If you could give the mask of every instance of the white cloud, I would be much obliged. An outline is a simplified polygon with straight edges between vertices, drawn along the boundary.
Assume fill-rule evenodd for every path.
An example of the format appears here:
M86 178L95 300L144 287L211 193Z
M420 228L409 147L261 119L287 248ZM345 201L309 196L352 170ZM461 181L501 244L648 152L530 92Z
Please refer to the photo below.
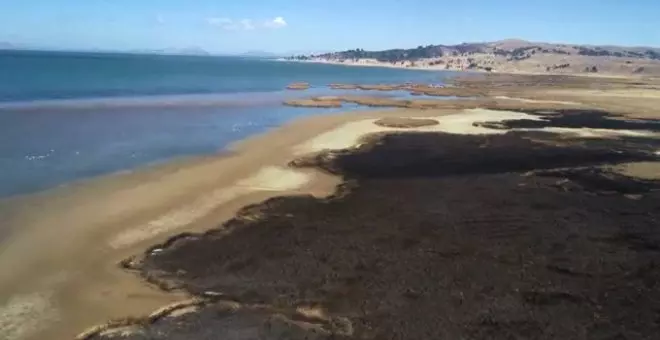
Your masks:
M238 22L243 30L254 30L255 28L254 24L253 24L252 20L248 19L243 19Z
M212 17L206 19L207 24L225 29L230 30L236 29L235 24L233 20L228 18L222 18Z
M273 19L265 22L264 25L264 27L269 28L282 28L287 26L288 25L284 18L282 17L277 17Z
M247 31L259 29L264 28L274 29L286 27L287 23L283 17L277 17L273 19L262 22L255 23L255 21L251 19L245 19L235 20L230 18L218 17L212 17L206 19L207 24L211 26L218 27L225 30L236 31Z

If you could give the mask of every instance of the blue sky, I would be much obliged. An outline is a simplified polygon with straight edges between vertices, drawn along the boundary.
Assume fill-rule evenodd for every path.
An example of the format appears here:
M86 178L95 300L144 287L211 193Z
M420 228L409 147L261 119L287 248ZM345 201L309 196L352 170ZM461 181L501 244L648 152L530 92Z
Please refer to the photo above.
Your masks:
M42 48L73 49L115 49L120 50L201 47L212 52L234 53L255 50L278 52L343 50L351 48L380 49L442 43L447 44L517 38L539 41L576 43L660 46L660 0L464 0L232 0L0 0L0 41Z

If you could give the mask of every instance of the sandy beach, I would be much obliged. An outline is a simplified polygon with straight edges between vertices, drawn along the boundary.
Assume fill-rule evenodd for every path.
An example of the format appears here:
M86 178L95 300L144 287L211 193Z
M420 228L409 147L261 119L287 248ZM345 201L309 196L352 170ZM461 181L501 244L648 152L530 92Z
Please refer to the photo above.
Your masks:
M402 64L393 64L391 63L378 61L374 59L347 60L335 60L320 58L313 58L315 59L303 60L294 60L280 59L280 61L287 62L317 63L324 64L338 65L356 67L373 67L394 68L398 68L422 70L444 70L444 66L413 65L409 61Z
M10 292L2 302L1 324L13 328L12 339L23 339L24 332L34 333L26 338L70 338L85 327L126 315L126 311L140 315L186 296L166 294L142 284L135 276L119 270L117 263L176 232L204 230L231 216L239 207L274 196L303 190L319 194L331 192L334 184L316 173L314 182L309 179L310 174L296 173L291 176L284 167L291 147L336 122L331 120L305 125L306 129L299 129L301 122L267 136L261 136L236 146L229 155L177 161L173 163L73 184L36 195L6 200L1 203L3 228L10 233L2 246L0 261L0 291ZM47 333L31 332L42 327Z
M657 131L626 125L608 128L573 126L560 120L547 124L541 115L518 111L507 111L502 108L548 110L582 108L586 105L628 110L631 118L651 116L649 107L658 97L655 91L629 90L613 90L613 94L584 92L580 95L561 89L545 92L540 88L532 91L491 89L490 97L478 101L480 109L470 99L446 103L446 108L420 109L410 108L329 115L302 119L232 146L229 152L222 155L178 160L165 164L76 183L37 194L0 201L0 217L7 234L0 248L0 326L9 340L38 339L70 339L89 327L115 319L144 316L166 305L187 300L195 296L190 290L165 291L145 282L142 277L119 267L119 263L181 233L199 233L218 228L244 207L278 196L297 195L324 198L335 193L338 185L342 184L343 175L320 167L291 167L291 161L333 151L353 150L369 143L364 137L411 131L449 135L494 136L506 134L509 128L534 133L546 133L583 138L625 139L631 137L660 139ZM389 124L377 124L381 118L402 119L429 119L437 122L411 128ZM542 122L533 127L511 125L506 129L492 127L508 121ZM640 97L650 100L645 104L637 103Z
M293 171L286 166L289 161L304 153L319 151L305 143L324 143L313 138L356 118L399 116L411 113L388 111L366 113L351 113L303 119L273 131L238 143L225 155L180 160L148 168L75 183L38 194L4 200L0 204L4 229L10 233L1 246L0 269L0 291L8 292L0 310L0 324L7 325L11 339L68 339L89 326L129 315L143 315L169 303L188 298L186 294L164 293L143 283L139 278L119 269L118 262L180 232L199 232L215 227L235 214L240 208L275 196L308 193L321 197L332 193L339 182L338 178L316 171ZM414 115L433 116L449 112L428 112Z

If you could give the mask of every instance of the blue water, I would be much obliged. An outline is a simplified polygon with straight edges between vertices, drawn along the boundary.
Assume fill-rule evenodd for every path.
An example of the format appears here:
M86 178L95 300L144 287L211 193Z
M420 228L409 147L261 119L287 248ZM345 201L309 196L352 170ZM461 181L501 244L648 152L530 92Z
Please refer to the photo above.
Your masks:
M414 82L441 83L450 73L380 68L366 68L224 57L166 56L46 52L0 52L0 197L39 191L77 179L96 176L181 156L219 153L230 143L281 125L298 117L330 112L361 109L353 106L337 109L292 108L280 105L283 100L292 97L316 95L341 94L326 87L329 83L360 83L364 84ZM306 91L283 91L285 85L296 81L311 82L313 89ZM405 97L406 93L373 92L369 94Z

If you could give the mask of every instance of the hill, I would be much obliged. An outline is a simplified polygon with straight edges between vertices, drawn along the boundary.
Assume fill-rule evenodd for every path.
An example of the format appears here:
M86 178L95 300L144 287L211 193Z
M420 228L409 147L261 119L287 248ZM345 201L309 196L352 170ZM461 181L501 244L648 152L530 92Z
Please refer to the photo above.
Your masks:
M502 72L549 73L594 73L617 74L660 74L660 48L643 47L599 46L534 42L515 39L509 39L494 42L472 43L464 43L456 45L430 45L407 49L392 49L380 51L369 51L358 49L314 55L293 56L291 60L305 60L352 64L431 68L454 70L478 70Z

